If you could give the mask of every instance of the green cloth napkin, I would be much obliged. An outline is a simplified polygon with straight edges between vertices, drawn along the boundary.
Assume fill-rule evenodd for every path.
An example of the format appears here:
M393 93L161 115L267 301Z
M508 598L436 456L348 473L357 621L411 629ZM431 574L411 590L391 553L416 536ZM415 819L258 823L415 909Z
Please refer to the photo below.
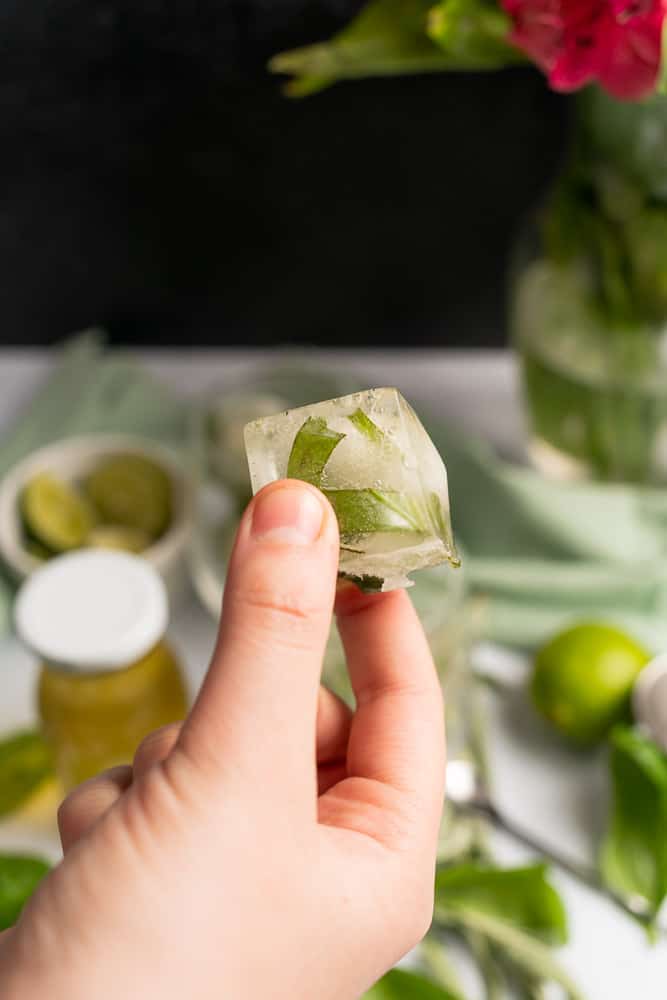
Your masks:
M601 484L563 484L545 480L530 469L503 462L482 442L466 440L459 428L443 425L436 415L421 414L448 466L455 533L465 554L465 567L472 590L485 598L484 630L487 638L519 646L532 646L572 621L592 618L609 620L627 628L654 649L667 648L667 492ZM189 406L128 357L104 355L104 336L94 332L72 340L64 349L52 376L0 444L0 476L25 454L57 438L88 432L126 432L150 436L176 447L186 443ZM12 588L0 581L0 622L8 623Z
M465 440L457 430L427 416L425 421L447 464L455 534L461 541L466 555L465 564L471 589L487 598L484 631L487 638L522 647L535 646L556 631L577 620L605 619L624 627L654 650L667 648L667 491L601 483L561 483L547 480L528 468L503 462L483 443Z
M186 442L188 411L187 405L130 358L119 354L105 355L105 338L101 331L89 331L69 341L61 351L55 368L44 385L0 441L0 478L17 462L36 449L58 439L88 433L133 433L152 438L174 447L182 446ZM0 633L8 629L13 589L9 581L0 577Z

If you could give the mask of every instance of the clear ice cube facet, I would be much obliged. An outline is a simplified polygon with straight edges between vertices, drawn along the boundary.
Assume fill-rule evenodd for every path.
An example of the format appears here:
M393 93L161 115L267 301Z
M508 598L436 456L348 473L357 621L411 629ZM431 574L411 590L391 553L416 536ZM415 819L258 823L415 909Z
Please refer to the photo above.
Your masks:
M253 494L272 481L284 478L299 478L320 488L329 499L337 515L341 538L339 572L369 590L388 590L411 585L406 574L447 561L458 566L452 534L446 469L440 456L414 411L396 388L379 388L266 416L246 425L244 434Z

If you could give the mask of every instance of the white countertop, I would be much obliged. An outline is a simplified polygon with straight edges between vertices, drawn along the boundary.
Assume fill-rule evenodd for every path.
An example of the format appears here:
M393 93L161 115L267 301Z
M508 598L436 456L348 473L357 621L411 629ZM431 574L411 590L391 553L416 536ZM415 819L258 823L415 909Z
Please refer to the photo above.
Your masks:
M537 724L517 693L516 697L488 698L489 739L494 795L506 813L529 830L577 858L591 860L606 814L606 790L602 762L565 750ZM395 384L417 403L427 403L468 432L483 434L507 455L520 455L524 438L517 389L517 373L510 354L503 352L429 351L408 352L309 352L310 359L368 374L368 384ZM559 956L589 1000L663 1000L667 993L667 938L654 948L647 944L644 932L603 899L555 870L553 877L564 897L570 918L571 940ZM207 351L203 352L142 352L140 356L156 374L184 394L198 394L217 384L233 386L256 364L271 359L269 352ZM0 642L0 733L34 721L32 696L36 667L12 638ZM0 351L0 433L9 425L14 414L27 403L49 369L50 356L44 352ZM215 625L192 596L175 615L171 634L184 659L193 688L200 682L213 646ZM58 848L52 829L16 821L0 824L0 849L34 849L57 858ZM520 658L491 647L482 647L475 654L491 667L520 678L526 667ZM526 861L527 852L507 838L497 837L498 858L512 863ZM479 997L473 980L468 986L471 999Z

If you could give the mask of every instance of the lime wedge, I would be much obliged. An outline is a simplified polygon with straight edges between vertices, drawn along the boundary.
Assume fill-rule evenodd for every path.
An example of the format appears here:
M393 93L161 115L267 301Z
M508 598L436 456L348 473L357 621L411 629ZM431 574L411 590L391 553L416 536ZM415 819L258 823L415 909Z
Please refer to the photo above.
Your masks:
M147 535L151 540L163 534L169 524L172 513L172 494L170 478L162 467L148 458L138 455L125 454L115 456L101 463L91 474L86 483L87 493L105 521L110 525L135 529Z
M48 473L43 473L32 479L25 487L19 503L28 540L52 553L60 553L81 547L85 542L95 522L95 513L89 502L73 487L62 482Z

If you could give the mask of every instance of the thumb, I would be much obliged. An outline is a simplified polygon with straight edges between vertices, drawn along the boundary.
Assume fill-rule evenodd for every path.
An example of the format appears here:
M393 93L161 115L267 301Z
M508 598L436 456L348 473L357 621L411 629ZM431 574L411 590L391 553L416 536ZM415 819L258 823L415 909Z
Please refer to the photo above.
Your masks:
M335 516L325 497L312 486L289 480L271 484L256 496L243 516L229 568L217 645L204 685L183 730L178 744L198 766L211 766L218 777L222 771L268 784L295 787L296 780L316 788L315 737L321 665L331 625L338 559L338 531Z

